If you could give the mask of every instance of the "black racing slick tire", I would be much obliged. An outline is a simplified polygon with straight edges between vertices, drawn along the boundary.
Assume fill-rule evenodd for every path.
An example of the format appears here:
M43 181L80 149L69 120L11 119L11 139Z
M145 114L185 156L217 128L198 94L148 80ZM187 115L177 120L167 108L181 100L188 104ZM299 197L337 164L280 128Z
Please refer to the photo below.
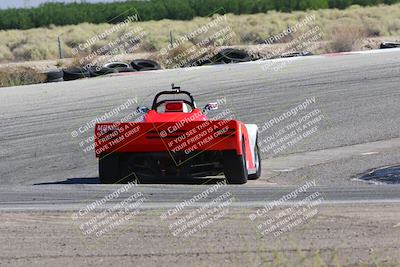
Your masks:
M131 62L132 69L133 68L138 71L158 70L162 67L156 62L152 60L140 59L136 59Z
M254 151L255 159L254 159L256 167L256 173L252 174L249 174L248 179L249 180L256 180L260 178L261 174L261 159L260 150L257 141L256 142L255 148Z
M242 154L244 155L237 155L236 151L224 151L223 154L223 163L224 173L228 184L244 184L247 182L248 178L248 173L246 165L246 160L245 153ZM245 147L243 139L242 141L242 145L243 151Z
M119 155L116 153L111 153L109 154L105 154L100 156L99 159L99 178L101 183L106 184L112 184L120 182L120 176L119 159Z

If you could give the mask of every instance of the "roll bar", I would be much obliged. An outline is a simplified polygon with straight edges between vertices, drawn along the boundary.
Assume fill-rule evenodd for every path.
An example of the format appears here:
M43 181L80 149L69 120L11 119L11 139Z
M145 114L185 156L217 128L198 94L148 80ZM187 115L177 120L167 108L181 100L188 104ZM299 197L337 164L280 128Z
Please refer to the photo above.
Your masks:
M186 95L190 98L190 102L188 101L184 101L184 102L189 104L193 109L197 107L193 97L188 91L182 91L181 92L180 87L178 87L173 84L172 85L172 91L163 91L158 93L154 98L152 106L152 110L156 110L158 106L158 98L163 95L177 95L181 94ZM164 102L167 100L164 100L160 102Z

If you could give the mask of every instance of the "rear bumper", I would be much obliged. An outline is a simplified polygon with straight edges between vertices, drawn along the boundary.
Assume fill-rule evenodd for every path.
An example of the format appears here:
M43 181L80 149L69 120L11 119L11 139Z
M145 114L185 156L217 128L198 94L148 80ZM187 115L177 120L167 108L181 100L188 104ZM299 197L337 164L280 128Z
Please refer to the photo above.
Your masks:
M201 121L182 123L178 122L158 123L119 123L121 124L106 123L96 124L95 133L95 142L96 158L102 154L113 153L142 153L167 152L174 158L180 155L191 155L200 153L203 151L214 151L235 150L238 154L242 154L241 137L241 125L239 121L233 120L222 120L218 121Z

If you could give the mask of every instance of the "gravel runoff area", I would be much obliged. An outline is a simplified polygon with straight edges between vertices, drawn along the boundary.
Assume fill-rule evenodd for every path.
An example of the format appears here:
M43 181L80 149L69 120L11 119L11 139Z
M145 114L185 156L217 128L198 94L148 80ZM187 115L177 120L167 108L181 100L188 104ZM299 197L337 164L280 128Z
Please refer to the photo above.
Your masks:
M71 212L0 212L0 261L2 266L53 266L62 262L62 266L83 266L104 265L124 266L128 265L141 266L305 266L323 266L329 264L336 266L353 266L358 263L364 266L374 263L380 263L384 266L398 266L400 262L400 243L398 238L400 234L400 213L398 204L356 204L352 205L322 205L317 208L317 214L307 221L276 237L270 233L263 236L257 227L257 221L250 222L248 214L256 209L229 208L226 212L225 216L188 237L173 236L168 225L178 218L172 217L160 223L161 210L145 210L101 237L85 236L71 218ZM191 211L187 210L182 216Z

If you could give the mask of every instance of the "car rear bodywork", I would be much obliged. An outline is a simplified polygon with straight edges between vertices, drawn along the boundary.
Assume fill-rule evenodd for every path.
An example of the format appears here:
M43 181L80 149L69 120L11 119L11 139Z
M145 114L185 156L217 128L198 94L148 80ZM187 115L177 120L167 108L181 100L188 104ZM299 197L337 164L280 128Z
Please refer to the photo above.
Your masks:
M239 121L231 119L217 120L209 120L206 115L193 104L193 109L188 112L160 112L155 109L149 110L144 114L142 122L114 123L100 123L95 126L95 148L96 156L104 163L99 170L101 179L105 169L114 166L112 175L116 177L113 181L118 181L136 179L143 179L151 177L161 178L178 177L201 177L221 175L233 162L227 162L225 158L243 158L247 175L257 174L256 150L257 142L257 126L252 124L246 125ZM177 105L172 106L175 102L167 101L166 105L172 108L181 108ZM107 175L111 175L109 170L106 169Z

